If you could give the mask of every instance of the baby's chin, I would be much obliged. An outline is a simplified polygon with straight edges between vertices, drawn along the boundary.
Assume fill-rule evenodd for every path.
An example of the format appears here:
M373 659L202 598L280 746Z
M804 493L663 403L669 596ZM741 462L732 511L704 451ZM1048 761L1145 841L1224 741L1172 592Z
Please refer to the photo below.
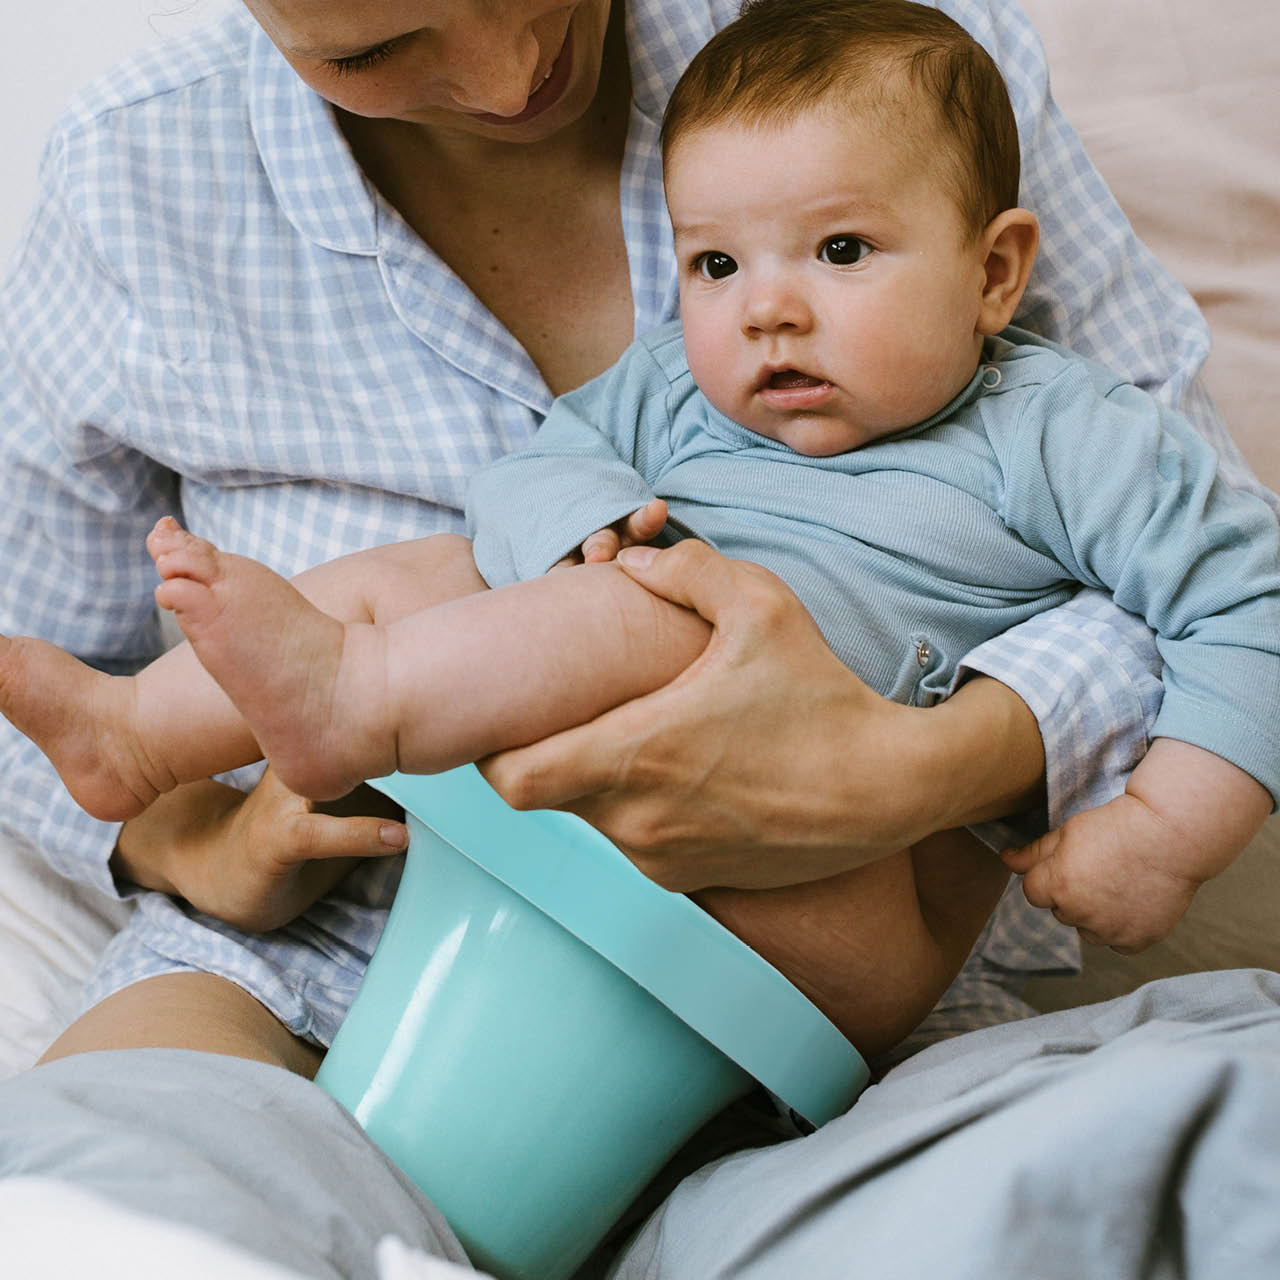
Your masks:
M897 428L879 430L854 423L819 417L811 418L797 417L782 423L772 422L753 429L787 446L800 455L818 458L835 456L853 451L879 438L893 433Z

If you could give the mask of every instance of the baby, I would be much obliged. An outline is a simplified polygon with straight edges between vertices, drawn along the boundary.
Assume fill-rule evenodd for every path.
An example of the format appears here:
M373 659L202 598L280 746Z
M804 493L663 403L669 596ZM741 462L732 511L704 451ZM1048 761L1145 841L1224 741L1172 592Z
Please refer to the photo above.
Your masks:
M1222 870L1250 838L1280 792L1280 743L1254 708L1280 705L1280 540L1269 508L1218 480L1214 455L1187 423L1129 384L1009 325L1027 284L1039 236L1034 215L1018 206L1018 138L1006 91L993 62L963 30L936 11L899 0L757 0L696 57L674 91L663 126L666 187L680 273L681 323L637 341L612 370L556 403L534 442L476 477L467 508L473 543L451 535L369 550L285 580L161 520L147 542L161 576L157 602L175 613L188 641L132 678L106 677L42 641L10 639L0 653L0 709L45 750L80 803L100 818L128 818L170 787L266 756L288 787L323 800L393 771L434 772L547 736L669 682L699 656L710 634L702 619L651 595L611 563L621 547L691 534L779 574L804 602L837 656L882 695L919 707L945 697L958 659L985 639L1065 599L1082 583L1104 587L1156 629L1168 670L1158 738L1121 797L1067 824L1056 850L1063 916L1104 941L1140 946L1169 932L1202 882ZM865 1052L876 1052L911 1030L955 972L1005 881L1005 868L965 833L945 833L856 872L770 891L707 889L697 899L797 982Z

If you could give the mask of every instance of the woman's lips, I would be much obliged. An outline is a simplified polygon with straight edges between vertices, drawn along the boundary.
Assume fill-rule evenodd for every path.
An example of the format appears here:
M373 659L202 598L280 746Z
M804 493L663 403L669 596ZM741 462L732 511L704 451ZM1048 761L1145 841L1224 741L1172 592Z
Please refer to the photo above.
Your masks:
M567 33L563 44L546 77L531 93L524 108L517 115L503 116L486 113L475 113L472 118L485 123L501 126L519 125L535 118L554 105L559 100L568 84L572 70L572 28Z

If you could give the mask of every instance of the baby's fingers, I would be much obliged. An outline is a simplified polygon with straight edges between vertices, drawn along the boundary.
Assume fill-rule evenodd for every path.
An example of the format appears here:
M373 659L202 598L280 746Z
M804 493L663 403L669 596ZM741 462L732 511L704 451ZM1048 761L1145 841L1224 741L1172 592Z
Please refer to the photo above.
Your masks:
M1055 829L1021 849L1009 850L1002 854L1002 859L1010 869L1021 875L1024 896L1030 905L1051 910L1062 923L1075 927L1086 927L1092 922L1087 919L1087 912L1065 873L1064 859L1059 856L1062 846L1062 832Z
M611 527L596 531L585 539L581 548L583 563L607 562L614 560L621 545L617 532Z
M664 500L656 498L622 521L622 546L635 545L649 542L660 534L667 521L667 505Z
M1094 945L1104 945L1125 954L1143 949L1157 939L1148 933L1139 910L1133 910L1123 898L1099 893L1079 884L1074 884L1066 873L1063 858L1047 855L1026 872L1022 883L1024 895L1031 905L1050 910L1058 921L1077 930L1084 941Z
M1060 828L1047 833L1043 836L1020 848L1005 850L1000 856L1005 865L1016 874L1025 875L1038 865L1055 855L1061 844L1062 836Z

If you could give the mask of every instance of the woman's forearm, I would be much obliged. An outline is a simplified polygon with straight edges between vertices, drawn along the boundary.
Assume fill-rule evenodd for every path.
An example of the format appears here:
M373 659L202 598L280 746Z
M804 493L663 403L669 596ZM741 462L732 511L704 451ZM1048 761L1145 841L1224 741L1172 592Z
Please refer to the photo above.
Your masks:
M923 713L919 728L920 750L929 762L928 772L935 779L936 829L940 830L992 820L1044 805L1045 756L1040 730L1034 714L1018 694L994 678L980 677L967 681L949 700Z

